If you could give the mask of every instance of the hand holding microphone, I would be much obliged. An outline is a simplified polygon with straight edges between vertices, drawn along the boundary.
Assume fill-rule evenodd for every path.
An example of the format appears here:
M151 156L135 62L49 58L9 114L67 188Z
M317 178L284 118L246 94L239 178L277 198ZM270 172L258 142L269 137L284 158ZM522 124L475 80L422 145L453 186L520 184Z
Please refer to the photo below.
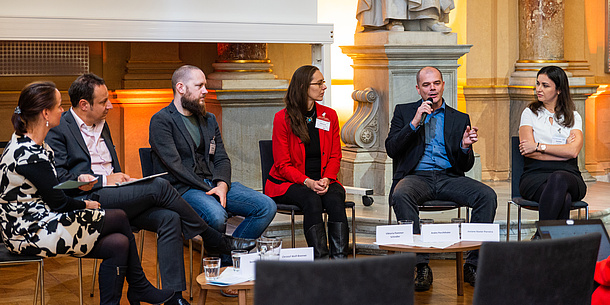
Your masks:
M427 117L428 113L427 112L423 112L419 123L418 125L421 126L423 126ZM426 104L429 106L433 103L433 98L431 97L430 96L427 100L422 103L422 105L427 102L430 102Z

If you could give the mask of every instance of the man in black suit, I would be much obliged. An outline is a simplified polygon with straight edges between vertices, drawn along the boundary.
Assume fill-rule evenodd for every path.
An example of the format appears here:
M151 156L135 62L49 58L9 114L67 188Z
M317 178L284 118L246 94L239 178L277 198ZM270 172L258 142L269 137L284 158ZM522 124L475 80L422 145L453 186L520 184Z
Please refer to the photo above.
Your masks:
M86 74L77 78L70 87L69 92L72 107L62 114L61 123L47 134L46 141L55 153L55 160L57 175L60 182L79 179L86 181L97 178L97 181L91 191L85 192L78 189L66 191L72 197L99 201L104 209L124 209L132 226L158 233L158 257L163 288L170 288L176 292L175 297L165 304L189 304L182 297L181 291L186 290L184 267L182 235L189 240L199 234L204 240L206 247L210 246L221 252L230 253L230 249L245 248L253 249L253 241L229 238L209 227L171 185L165 179L156 178L124 186L115 187L117 183L134 180L122 172L105 118L112 105L108 98L108 91L103 79L93 74Z
M424 67L417 74L417 90L422 99L414 103L396 105L389 133L385 143L387 154L393 159L395 172L389 198L398 220L414 220L414 233L420 233L418 209L418 205L430 200L442 200L451 201L473 208L471 222L489 223L493 222L497 205L497 197L493 189L482 183L464 176L465 172L471 169L474 163L474 154L471 146L478 140L478 128L470 126L469 116L446 105L443 98L444 82L440 70L434 67ZM428 265L429 254L417 254L417 276L415 286L416 291L424 291L429 289L432 282L432 272ZM465 280L474 286L475 282L478 251L469 251L464 268Z

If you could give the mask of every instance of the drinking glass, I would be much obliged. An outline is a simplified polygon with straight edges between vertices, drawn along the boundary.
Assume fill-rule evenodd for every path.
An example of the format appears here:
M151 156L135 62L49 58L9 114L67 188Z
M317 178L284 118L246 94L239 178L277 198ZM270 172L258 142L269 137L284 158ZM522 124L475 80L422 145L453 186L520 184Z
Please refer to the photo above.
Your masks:
M462 235L461 228L461 224L466 222L467 221L463 218L451 218L451 223L456 223L458 224L459 232L459 237L461 240Z
M218 257L207 257L203 259L203 263L205 274L206 281L215 280L219 277L221 263L221 259Z
M262 237L258 239L257 238L256 243L257 251L260 257L260 260L279 260L282 242L281 238L268 238Z
M244 250L232 250L231 253L232 261L233 263L233 267L236 271L240 269L240 256L244 255L248 253L248 251Z

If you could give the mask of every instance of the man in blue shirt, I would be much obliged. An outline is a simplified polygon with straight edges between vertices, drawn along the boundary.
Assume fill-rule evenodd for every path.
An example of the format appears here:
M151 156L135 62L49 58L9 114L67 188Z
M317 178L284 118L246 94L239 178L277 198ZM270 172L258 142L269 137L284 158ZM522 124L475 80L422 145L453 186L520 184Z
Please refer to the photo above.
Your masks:
M385 143L388 156L393 157L394 169L393 182L389 198L398 220L414 220L414 234L420 233L418 205L430 200L439 200L452 201L472 208L471 222L488 223L493 222L497 205L497 196L493 189L482 183L464 176L464 172L470 170L475 162L472 144L478 141L478 128L470 126L469 116L456 110L445 104L443 97L444 83L441 72L436 67L424 67L417 74L417 90L422 99L414 103L396 105L389 133ZM415 283L415 290L420 291L428 290L432 282L432 273L428 264L429 254L417 254L417 277ZM474 287L475 282L478 251L470 251L467 255L464 271L464 279Z

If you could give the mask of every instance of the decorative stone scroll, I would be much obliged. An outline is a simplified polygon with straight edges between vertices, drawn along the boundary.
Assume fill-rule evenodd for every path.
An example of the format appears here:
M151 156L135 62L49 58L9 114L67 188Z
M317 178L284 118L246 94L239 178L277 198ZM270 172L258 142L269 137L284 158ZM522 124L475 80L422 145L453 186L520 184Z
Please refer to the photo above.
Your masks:
M379 106L379 97L376 91L370 87L363 90L355 90L352 94L352 99L357 102L357 107L354 113L344 125L341 132L342 141L349 147L371 148L376 144L379 130L378 125L377 114Z

